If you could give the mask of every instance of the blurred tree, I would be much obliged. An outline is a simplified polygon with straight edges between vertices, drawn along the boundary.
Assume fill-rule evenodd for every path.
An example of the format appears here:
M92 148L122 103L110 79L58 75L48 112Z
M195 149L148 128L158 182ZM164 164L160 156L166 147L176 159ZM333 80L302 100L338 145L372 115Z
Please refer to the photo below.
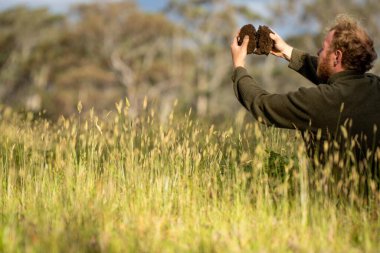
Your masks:
M59 31L64 25L64 19L62 16L50 14L47 9L37 9L31 10L24 7L18 7L0 13L0 84L0 100L15 106L20 105L32 110L40 110L42 105L42 97L41 90L47 85L47 77L50 65L41 58L41 52L35 49L41 45L55 40L59 35ZM33 64L30 59L34 59Z
M25 7L19 7L0 13L0 100L4 103L36 111L46 108L50 116L68 115L75 111L76 105L80 99L87 108L93 106L97 109L110 109L114 107L114 103L127 95L132 105L132 109L136 111L136 103L142 100L144 96L160 97L167 88L165 84L169 83L171 71L168 67L172 58L170 51L171 37L174 33L175 25L161 14L148 14L139 10L133 1L114 2L84 4L73 7L67 16L52 15L47 9L29 9Z
M71 15L75 18L76 22L72 36L77 39L70 40L81 50L86 60L76 67L70 82L65 76L65 81L69 83L75 80L77 75L88 80L95 79L104 84L107 79L109 84L103 87L95 100L102 101L105 93L110 91L110 86L118 86L116 97L129 96L132 112L136 113L137 105L145 96L158 97L162 94L163 84L168 82L171 70L167 67L170 60L170 46L171 36L175 27L172 22L161 14L148 14L140 11L133 1L122 1L114 2L87 4L79 5L72 9ZM98 105L107 108L107 103ZM82 102L86 98L79 97ZM110 99L103 100L110 103ZM82 68L88 71L81 71ZM88 69L92 65L92 70Z

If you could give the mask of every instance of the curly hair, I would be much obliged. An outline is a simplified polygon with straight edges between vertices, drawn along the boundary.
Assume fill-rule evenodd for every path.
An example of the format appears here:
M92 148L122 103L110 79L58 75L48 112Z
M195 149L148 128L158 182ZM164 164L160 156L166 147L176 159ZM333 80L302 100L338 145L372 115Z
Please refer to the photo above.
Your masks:
M339 15L335 20L335 24L331 27L330 27L329 31L334 31L334 34L330 48L331 51L342 50L342 65L345 69L350 70L356 70L364 73L372 68L374 64L374 62L377 58L377 54L374 48L374 44L373 40L369 37L366 31L360 26L356 20L346 15Z

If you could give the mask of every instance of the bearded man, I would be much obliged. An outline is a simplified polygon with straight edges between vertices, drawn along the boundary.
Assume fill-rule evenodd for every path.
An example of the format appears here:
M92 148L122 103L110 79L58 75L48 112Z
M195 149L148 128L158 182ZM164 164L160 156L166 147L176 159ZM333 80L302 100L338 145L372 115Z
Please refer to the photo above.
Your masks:
M289 46L280 36L275 33L269 34L274 43L271 54L289 61L289 67L304 76L317 86L310 88L301 87L296 91L285 94L272 94L264 90L246 70L245 63L249 39L246 35L241 46L238 45L238 34L233 40L231 46L232 58L234 67L233 80L235 94L242 105L253 114L253 116L265 124L281 128L296 129L308 136L305 140L310 156L315 156L324 163L326 156L321 153L326 153L327 141L340 141L348 139L352 140L340 146L353 147L357 160L368 159L369 153L372 160L380 161L380 80L378 76L366 72L372 68L377 55L375 51L373 41L355 19L345 16L338 16L333 26L329 29L322 46L316 57Z

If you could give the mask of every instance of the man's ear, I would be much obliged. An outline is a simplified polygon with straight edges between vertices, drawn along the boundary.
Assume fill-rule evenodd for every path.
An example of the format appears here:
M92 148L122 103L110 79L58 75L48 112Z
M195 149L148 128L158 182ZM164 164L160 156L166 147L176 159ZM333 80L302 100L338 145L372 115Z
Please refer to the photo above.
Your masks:
M342 63L342 60L343 54L341 50L336 50L335 53L335 61L338 63Z

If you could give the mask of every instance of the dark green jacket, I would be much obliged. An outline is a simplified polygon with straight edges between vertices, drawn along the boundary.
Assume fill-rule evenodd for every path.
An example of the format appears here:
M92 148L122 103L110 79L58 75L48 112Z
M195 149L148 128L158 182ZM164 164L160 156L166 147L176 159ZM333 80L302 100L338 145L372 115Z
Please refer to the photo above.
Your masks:
M351 138L356 137L362 149L380 147L380 129L374 134L374 125L380 128L380 77L369 73L363 74L350 70L337 73L330 77L327 83L322 85L316 74L317 64L317 58L298 50L294 49L290 60L289 67L301 74L317 86L310 88L301 87L296 91L285 94L272 94L262 89L252 76L248 74L245 68L239 67L234 71L233 78L235 95L243 106L252 113L255 118L260 119L266 124L282 128L297 129L303 132L307 131L315 135L320 128L322 133L322 140L336 138L336 133L340 132L340 125L350 118L352 126L348 127ZM342 103L344 106L342 111Z

